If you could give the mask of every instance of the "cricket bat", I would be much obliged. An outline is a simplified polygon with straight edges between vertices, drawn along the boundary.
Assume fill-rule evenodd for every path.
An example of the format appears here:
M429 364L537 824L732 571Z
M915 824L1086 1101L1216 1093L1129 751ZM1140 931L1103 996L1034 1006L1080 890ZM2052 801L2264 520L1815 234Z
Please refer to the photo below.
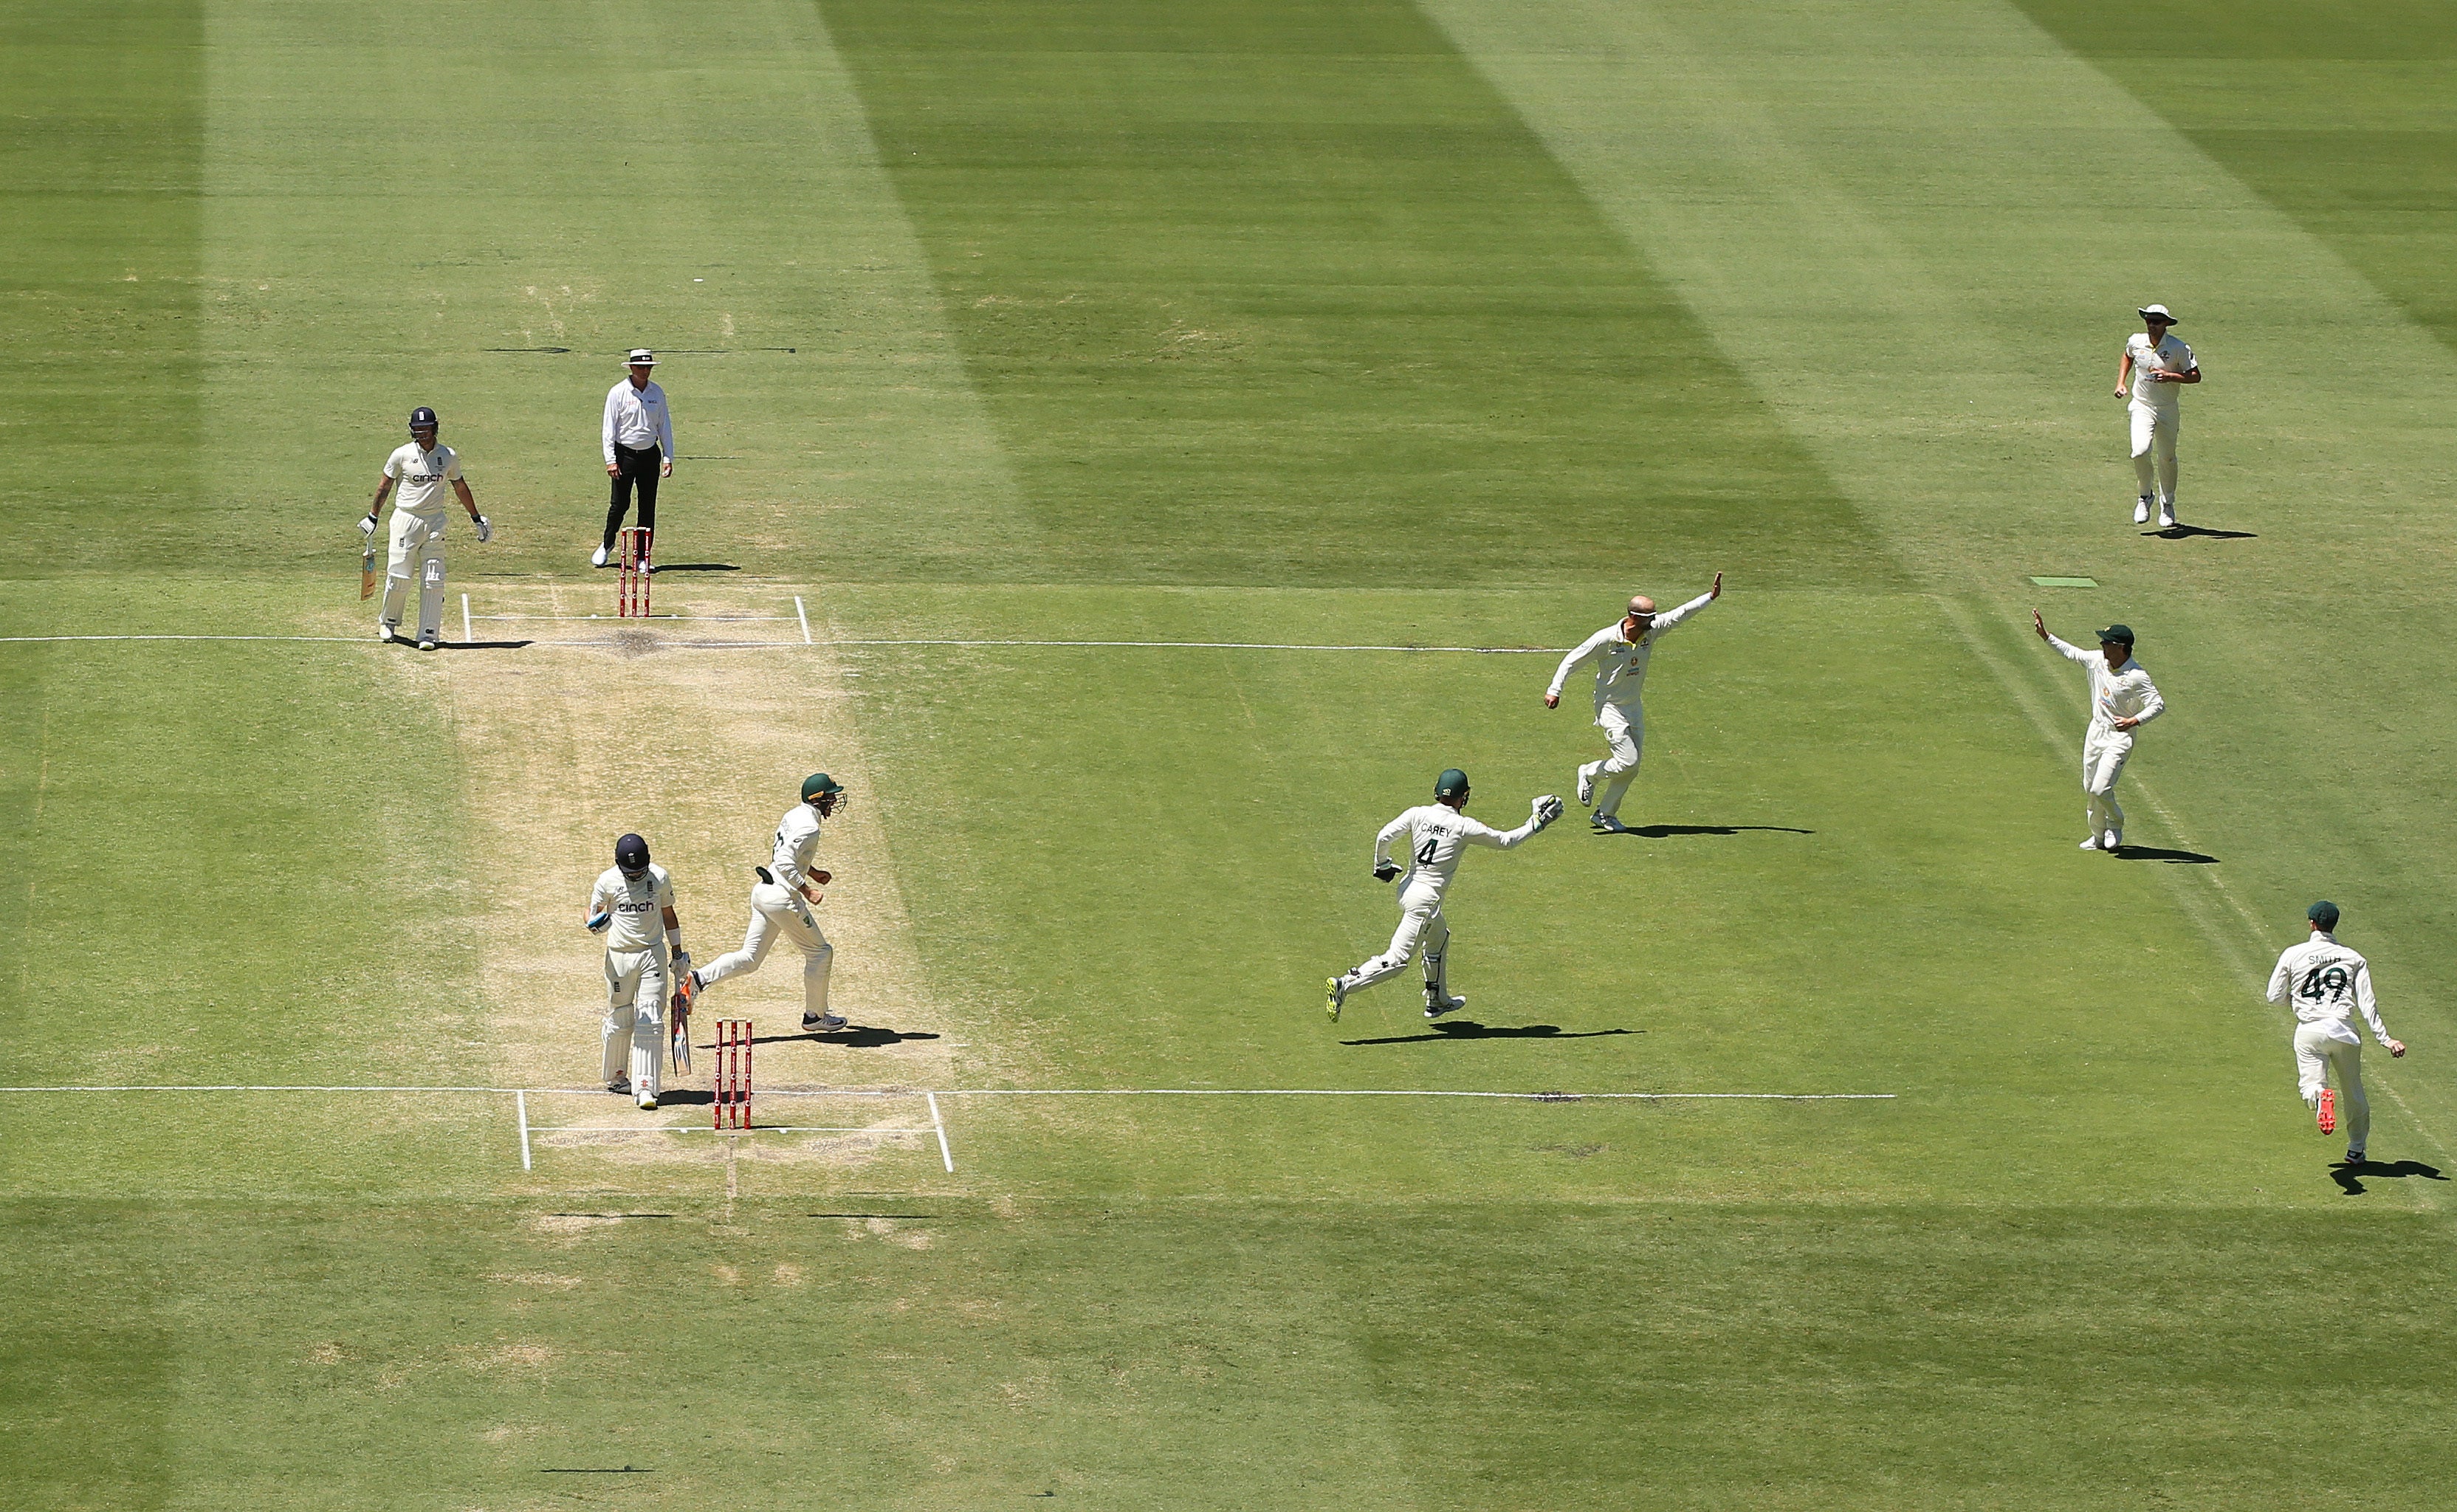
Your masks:
M375 543L370 537L362 555L361 595L362 601L372 597L376 590L377 580L376 558L377 554Z
M691 1006L677 995L671 1011L671 1020L670 1048L672 1068L678 1072L689 1072L692 1068L690 1024Z

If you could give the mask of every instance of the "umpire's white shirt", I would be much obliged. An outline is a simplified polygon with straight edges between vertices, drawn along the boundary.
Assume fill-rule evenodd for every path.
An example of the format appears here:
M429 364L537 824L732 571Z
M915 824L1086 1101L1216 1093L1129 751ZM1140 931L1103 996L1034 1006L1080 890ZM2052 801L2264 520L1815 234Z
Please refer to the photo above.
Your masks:
M2129 338L2126 348L2133 361L2131 402L2140 406L2165 409L2178 406L2181 384L2155 382L2147 375L2159 371L2181 375L2196 370L2197 362L2189 345L2170 333L2154 344L2146 332L2136 332Z
M1384 827L1377 837L1374 856L1376 868L1393 860L1391 846L1403 833L1410 837L1409 869L1399 883L1403 892L1412 884L1429 883L1438 892L1453 878L1465 847L1472 843L1505 849L1516 847L1538 831L1534 817L1517 830L1502 832L1439 802L1410 808Z
M1564 656L1547 689L1548 697L1558 697L1575 670L1591 660L1596 663L1595 710L1600 716L1608 703L1629 708L1639 705L1653 646L1662 636L1713 601L1711 594L1703 595L1669 611L1656 615L1637 643L1623 638L1621 620L1599 631Z
M2379 1043L2385 1046L2391 1040L2379 1014L2365 959L2336 942L2331 934L2321 932L2283 952L2274 969L2267 995L2270 1002L2292 1007L2300 1023L2321 1025L2330 1037L2351 1045L2362 1042L2352 1024L2353 1015L2360 1011Z
M636 390L628 377L613 385L607 398L602 427L602 448L605 463L614 464L616 445L638 451L658 445L670 458L674 450L670 410L663 389L653 380Z
M662 918L663 910L673 906L674 897L669 875L664 867L653 863L636 880L626 877L619 867L609 867L597 880L592 896L591 913L609 912L613 918L605 942L609 952L648 951L664 960L666 941Z
M430 518L441 518L445 512L445 486L448 480L460 480L463 475L455 450L440 442L429 451L413 441L398 447L383 466L383 476L397 480L401 486L393 498L397 508Z

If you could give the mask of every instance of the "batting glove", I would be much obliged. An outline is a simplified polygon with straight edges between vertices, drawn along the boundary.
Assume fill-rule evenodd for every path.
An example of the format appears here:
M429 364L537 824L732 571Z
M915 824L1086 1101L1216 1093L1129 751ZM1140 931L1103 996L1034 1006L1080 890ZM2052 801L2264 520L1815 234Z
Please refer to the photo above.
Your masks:
M367 515L358 522L358 527L365 536L371 538L375 532L378 525L378 516L372 508Z
M1374 869L1374 876L1377 880L1387 883L1393 880L1399 873L1399 867L1394 862L1386 860L1378 863Z
M591 916L586 922L586 927L591 934L604 932L610 923L610 913L600 912Z
M686 949L675 953L672 959L672 972L675 979L679 982L690 974L692 967L692 957Z
M1539 829L1548 826L1560 818L1564 811L1562 800L1557 796L1547 795L1535 800L1533 806L1533 813Z
M492 532L490 521L483 513L473 517L474 527L478 541L482 544L490 541Z

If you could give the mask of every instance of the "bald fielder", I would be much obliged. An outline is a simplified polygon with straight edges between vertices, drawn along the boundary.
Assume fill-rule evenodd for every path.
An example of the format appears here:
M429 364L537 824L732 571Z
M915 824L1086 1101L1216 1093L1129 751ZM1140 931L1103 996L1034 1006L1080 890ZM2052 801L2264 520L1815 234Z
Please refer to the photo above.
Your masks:
M2092 715L2083 744L2083 779L2089 833L2078 848L2115 854L2122 841L2123 812L2114 797L2115 786L2134 748L2134 730L2164 713L2163 699L2146 672L2132 657L2136 637L2130 627L2114 623L2099 632L2099 651L2091 652L2050 634L2040 614L2034 610L2034 632L2063 656L2088 669Z
M1595 664L1595 724L1604 731L1609 749L1608 757L1580 765L1577 775L1577 797L1582 806L1595 802L1592 828L1600 833L1627 833L1616 816L1641 762L1643 739L1642 688L1655 641L1721 596L1723 576L1719 570L1708 592L1666 613L1657 614L1654 600L1641 594L1630 599L1625 618L1596 632L1562 658L1544 694L1545 707L1556 709L1568 680L1582 665ZM1596 796L1600 777L1603 788L1600 801Z
M607 933L605 970L609 1001L602 1032L602 1068L609 1092L633 1095L640 1109L658 1107L663 1058L666 1052L665 1008L670 984L689 978L691 959L682 944L671 879L665 868L652 864L646 840L636 834L626 834L615 843L615 864L596 880L585 926L592 933Z
M1422 947L1426 1019L1436 1018L1466 1005L1464 997L1449 995L1445 982L1449 935L1442 908L1443 897L1467 844L1480 844L1507 850L1516 847L1558 819L1564 808L1558 797L1547 795L1532 800L1530 820L1504 834L1463 813L1471 789L1465 772L1448 768L1437 777L1434 803L1408 809L1379 831L1374 849L1375 880L1388 882L1402 873L1390 852L1394 841L1407 835L1411 858L1397 893L1401 918L1386 952L1327 981L1327 1015L1336 1024L1346 996L1403 971Z
M2201 375L2191 347L2171 333L2178 321L2163 304L2152 303L2137 311L2146 329L2130 337L2119 359L2115 395L2128 400L2132 457L2139 489L2134 515L2135 524L2147 524L2155 504L2159 529L2176 527L2175 498L2178 478L2177 437L2180 417L2180 386L2199 383Z
M358 526L371 546L381 511L397 482L401 486L391 523L386 585L376 639L384 644L395 639L413 575L420 582L419 651L433 651L439 642L445 579L444 537L447 514L443 492L447 482L472 523L480 544L491 540L491 523L478 510L454 449L439 443L440 426L435 411L423 404L413 409L409 421L410 442L396 449L384 463L369 511Z
M693 1001L701 990L736 974L756 970L773 943L781 938L802 952L805 1005L802 1025L804 1032L831 1033L847 1027L847 1019L830 1012L828 1001L833 949L810 909L823 900L819 887L832 880L832 873L812 868L823 819L842 812L849 799L848 792L826 773L810 776L801 786L802 800L779 819L770 865L754 868L758 880L750 893L751 917L742 949L721 956L687 977L686 996Z
M2301 1093L2307 1106L2315 1109L2319 1130L2325 1135L2336 1129L2336 1100L2326 1084L2333 1074L2343 1096L2348 1147L2344 1162L2351 1167L2364 1162L2369 1118L2360 1069L2362 1040L2351 1020L2360 1012L2378 1043L2395 1058L2403 1058L2407 1046L2387 1034L2378 1010L2366 960L2334 940L2341 910L2324 900L2307 909L2310 938L2281 954L2266 992L2271 1003L2291 1006L2299 1022L2293 1040Z

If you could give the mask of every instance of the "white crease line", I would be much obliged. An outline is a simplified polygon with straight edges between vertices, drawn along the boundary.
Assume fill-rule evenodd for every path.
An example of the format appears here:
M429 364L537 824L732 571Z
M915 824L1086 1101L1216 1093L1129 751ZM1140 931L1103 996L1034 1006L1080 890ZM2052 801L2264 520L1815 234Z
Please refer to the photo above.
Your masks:
M755 1126L749 1129L717 1129L698 1125L636 1125L632 1126L532 1126L531 1131L538 1133L575 1131L583 1132L626 1133L834 1132L919 1137L929 1135L933 1130L925 1129L875 1128L858 1126Z
M794 600L804 644L813 644L813 639L807 617L803 598L799 595L795 595Z
M526 1090L515 1092L517 1116L519 1120L521 1155L524 1171L532 1170L532 1155L530 1138L531 1129L526 1117Z
M719 650L814 647L843 648L1063 649L1187 649L1338 652L1559 655L1560 650L1537 647L1428 646L1167 641L1084 640L849 639L819 642L810 638L805 619L803 640L677 640L659 643L658 650ZM270 642L321 644L376 644L369 638L351 636L161 633L0 636L0 644L114 642ZM526 647L584 649L618 646L622 642L609 638L530 640ZM741 621L781 621L783 616L741 616ZM595 619L599 616L535 616L541 619ZM475 639L465 616L465 641ZM727 616L709 616L701 622L726 622ZM633 616L637 618L682 619L688 616ZM476 616L494 620L520 616Z
M634 619L650 619L673 622L708 623L742 623L781 622L787 617L778 615L742 614L709 614L655 613L627 617ZM490 614L474 617L498 622L586 622L623 618L598 614Z
M462 593L461 598L462 616L464 620L465 643L475 640L474 633L472 629L469 599L467 593Z
M945 1169L948 1173L953 1173L955 1169L949 1145L935 1093L925 1093Z
M146 642L168 641L329 643L355 643L365 639L367 644L374 644L371 638L356 636L141 633L137 634L75 634L0 636L0 644L66 643L71 642Z
M1258 1096L1470 1098L1559 1102L1596 1100L1764 1100L1789 1101L1850 1100L1895 1100L1899 1094L1881 1093L1661 1092L1641 1091L1598 1092L1381 1089L1316 1089L1108 1088L1048 1089L1033 1088L951 1089L936 1096Z

